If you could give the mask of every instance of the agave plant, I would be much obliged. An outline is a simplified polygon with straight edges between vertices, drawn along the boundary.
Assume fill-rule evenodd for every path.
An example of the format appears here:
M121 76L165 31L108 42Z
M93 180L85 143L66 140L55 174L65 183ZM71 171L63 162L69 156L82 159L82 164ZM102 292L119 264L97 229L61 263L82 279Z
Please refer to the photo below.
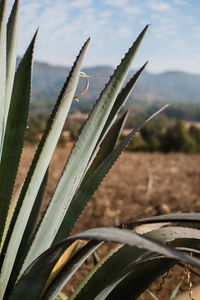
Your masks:
M165 222L191 222L192 226L200 220L200 214L171 215L142 220L114 228L95 228L70 237L70 233L76 221L89 200L111 167L139 129L160 111L149 117L145 122L135 129L118 144L117 140L127 116L127 112L117 118L121 108L126 102L146 64L137 72L122 89L123 84L137 50L149 26L142 31L117 68L102 92L87 120L68 159L53 195L45 212L41 218L40 208L46 186L48 173L48 167L60 135L74 97L80 74L82 62L90 40L87 40L80 52L59 95L18 197L12 194L20 160L28 118L31 87L33 53L37 32L34 36L22 59L16 71L16 59L19 0L15 0L8 22L6 18L6 0L0 0L0 6L0 155L0 294L0 299L7 300L25 299L55 299L60 291L87 258L107 240L125 245L113 249L99 262L70 297L70 299L134 299L142 293L149 285L155 279L180 260L189 264L200 267L200 261L186 253L187 247L189 252L199 244L193 240L200 238L199 230L180 226L171 226L162 228L140 235L133 229L141 224ZM184 247L184 252L174 248L179 246ZM88 241L80 245L79 240ZM60 294L61 299L67 298Z

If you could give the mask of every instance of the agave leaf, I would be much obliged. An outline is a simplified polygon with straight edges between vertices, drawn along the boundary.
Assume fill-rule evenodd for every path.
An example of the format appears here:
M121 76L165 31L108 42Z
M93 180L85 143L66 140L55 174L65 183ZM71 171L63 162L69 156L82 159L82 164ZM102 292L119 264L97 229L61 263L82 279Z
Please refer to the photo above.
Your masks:
M16 65L17 51L17 44L18 26L19 20L18 22L19 16L19 4L20 0L15 0L7 25L7 64L6 85L5 105L4 118L4 132L5 130L10 102L11 98L14 79Z
M56 296L59 292L65 285L73 275L76 271L87 258L102 244L102 242L92 241L91 242L84 246L69 262L61 271L49 287L45 294L41 299L42 300L50 300L50 299L54 300Z
M123 292L125 298L124 292L125 293L134 299L141 295L149 285L151 285L155 280L157 278L169 270L177 261L170 260L163 257L160 261L158 260L154 261L150 261L143 265L138 265L136 269L125 278L120 285L116 287L107 299L114 299L116 294L120 296ZM181 246L186 247L191 246L195 247L199 247L199 241L190 239L178 239L171 243L170 244L171 246L176 247ZM134 281L137 285L132 285Z
M155 116L163 110L167 106L165 106L159 110L151 116L137 128L132 131L128 136L124 138L116 148L99 164L96 168L91 175L87 177L88 172L86 175L86 180L83 181L80 188L76 193L72 200L55 239L53 243L58 242L65 237L65 235L69 234L71 230L73 225L83 209L99 185L107 173L114 163L118 158L124 149L134 136L141 128L143 126ZM90 174L90 169L88 171ZM90 166L93 168L93 165ZM94 163L95 165L95 160Z
M10 107L4 141L1 160L0 165L0 184L1 188L0 193L0 210L1 214L0 223L0 241L1 241L12 193L15 180L21 155L22 151L25 131L27 122L30 98L31 85L32 63L33 51L36 35L35 35L32 40L20 64L16 73L13 89L12 97L12 101Z
M0 71L1 69L0 76L0 105L1 109L0 118L0 159L1 161L2 143L2 139L3 133L4 127L3 129L4 123L4 109L5 101L6 81L6 15L7 1L5 0L1 0L0 3Z
M8 232L9 226L16 207L17 201L20 191L21 187L19 187L17 191L15 193L12 198L12 201L10 203L8 212L5 225L4 228L3 237L2 235L2 240L1 244L0 253L2 253L2 249L5 241L6 236Z
M71 273L71 268L70 266L73 260L74 264L76 264L76 260L74 260L74 257L76 253L77 253L81 246L80 243L81 242L77 240L68 248L60 258L53 269L44 287L40 296L41 299L50 297L50 295L52 292L55 296L54 296L53 300L54 300L56 296L59 293L54 294L56 289L56 291L61 291L59 290L63 289L58 287L62 285L62 279L63 275L62 275L64 270L66 270L65 266L67 265L70 270L68 273ZM82 251L84 247L84 246L81 247L83 247L79 252L79 256ZM78 267L80 266L76 265L76 269L80 268ZM64 281L66 278L63 279Z
M30 247L33 237L34 229L35 229L39 214L47 183L48 175L48 170L47 170L39 190L31 212L30 217L27 223L22 240L21 241L12 271L8 284L7 289L5 293L5 297L8 298L11 292L17 278L23 262Z
M127 299L137 298L141 293L145 291L148 286L158 277L170 269L177 261L173 260L169 260L164 257L163 256L161 260L159 257L150 255L149 258L141 259L131 263L123 270L118 271L107 286L101 291L95 299L121 299L123 292ZM194 247L199 245L199 241L193 240L194 239L200 239L199 230L195 230L190 228L168 227L166 228L162 228L145 234L145 236L164 242L174 241L169 245L179 248L178 245L187 246L182 250L187 249L188 245L193 245ZM190 234L186 234L187 229L189 233L190 229L191 230ZM190 253L191 251L194 249L190 249ZM122 261L124 259L121 257ZM137 282L140 281L140 284ZM149 270L148 272L145 270Z
M129 96L133 90L133 89L135 86L138 79L145 68L147 64L147 61L133 76L130 80L120 92L116 99L115 103L113 106L105 125L102 131L98 142L96 146L90 161L94 161L93 160L96 155L97 150L105 134L109 129L116 118L118 113L122 107L123 106L124 106Z
M131 272L121 280L120 279L116 282L116 286L114 289L114 283L108 287L103 291L96 297L93 299L97 300L109 299L109 300L116 299L136 299L140 296L142 292L146 290L153 281L164 273L175 264L175 261L172 259L161 258L163 259L157 259L154 261L150 260L138 265L134 267L134 271ZM122 295L123 292L123 297Z
M116 274L112 281L102 290L100 292L94 299L96 300L107 299L121 299L123 292L126 299L136 299L140 294L146 290L149 286L156 278L169 270L177 261L173 259L166 259L166 256L149 255L148 257L132 263L126 268L121 271L120 273ZM140 284L137 284L139 280ZM142 274L144 273L144 277Z
M122 128L123 128L128 116L128 111L127 111L120 117L115 122L110 128L98 147L99 147L99 150L96 155L94 160L93 161L86 174L84 177L83 184L86 180L96 169L103 161L113 150L116 144L121 132Z
M96 157L87 172L81 185L79 189L74 196L66 213L61 225L53 242L54 244L62 240L68 236L74 225L76 221L80 215L82 211L94 192L94 191L100 182L96 182L96 177L94 171L108 155L113 149L115 145L121 130L125 121L127 117L127 112L123 116L116 121L108 132L101 144L99 151ZM90 182L95 183L96 183L93 189Z
M43 179L43 172L45 172L47 168L61 131L70 107L74 92L76 88L77 83L81 64L90 39L88 39L81 51L69 75L59 96L56 104L54 108L48 121L46 129L38 147L35 155L26 178L22 189L12 221L9 230L5 244L4 251L5 253L18 215L22 204L25 197L26 199L25 203L29 201L29 205L34 202L34 197L36 197L37 193L40 183ZM25 212L21 211L27 215L26 206L25 207ZM22 216L23 220L25 218Z
M177 251L170 247L158 242L142 236L140 236L130 231L116 228L99 228L95 229L92 229L79 234L75 235L60 243L52 247L47 250L41 255L32 263L21 277L17 283L15 287L14 291L9 300L15 300L19 299L28 292L30 293L30 299L37 299L37 297L31 298L33 296L34 290L38 290L42 283L45 283L49 275L56 263L60 257L71 244L78 239L83 240L110 241L125 244L136 247L140 249L145 249L152 252L158 253L167 257L168 258L172 258L178 260L200 267L200 260L194 257L192 257L182 252Z
M134 136L141 128L143 126L155 116L163 110L167 106L165 106L159 110L151 116L142 124L137 128L132 131L128 136L123 139L120 143L102 162L88 178L83 183L80 188L75 195L74 198L69 207L58 235L54 243L59 241L61 237L65 234L69 234L72 228L71 226L75 221L80 214L82 210L97 188L107 173L113 165L127 145L131 140Z
M77 299L76 300L82 299L86 299L83 297L87 297L88 300L96 299L107 299L106 297L125 277L129 275L130 271L124 274L124 271L121 275L122 270L127 267L134 262L140 261L144 256L150 252L139 249L133 247L125 246L120 249L103 264L94 274L90 279L90 277L82 283L80 285L73 293L70 297L69 300ZM139 280L142 281L140 276Z
M156 280L159 276L167 272L178 261L160 256L151 257L132 264L122 271L121 274L117 274L114 280L102 291L94 299L96 300L105 299L121 299L122 293L126 299L136 299L143 292L148 288L150 284Z
M92 178L90 183L87 185L90 186L90 189L89 189L91 192L91 183L94 182L94 174L92 174L91 178ZM85 193L84 195L83 190L80 189L81 193L79 193L83 196L83 200L85 197ZM105 166L108 166L109 165L107 161L105 164ZM96 173L99 174L99 170L98 169ZM105 275L104 277L104 285L105 283ZM99 280L98 282L98 288L99 286ZM68 217L70 217L70 213L69 216L67 213ZM119 260L122 261L124 262L124 260ZM113 268L109 268L112 269L113 271ZM67 227L67 222L66 225ZM141 253L140 251L139 253ZM67 221L67 218L66 219ZM116 263L115 264L116 266ZM118 263L117 264L118 266ZM87 292L86 293L87 295ZM84 296L83 297L84 299Z
M91 171L90 165L91 165L97 154L99 147L103 140L106 133L110 128L112 124L116 118L118 113L122 107L126 102L136 83L139 77L145 68L147 64L147 61L133 76L130 80L120 92L116 99L115 103L111 111L104 127L102 131L99 139L95 147L92 155L89 161L89 163L87 167L87 176ZM88 170L90 167L90 171L89 173Z
M200 239L200 230L186 227L181 227L173 226L175 227L170 226L169 227L159 228L161 229L154 230L145 234L145 236L155 240L160 241L170 242L178 238L179 239L185 239L183 238L192 239Z
M76 299L76 300L88 298L86 299L93 299L99 294L101 297L98 299L103 299L104 292L108 294L122 279L128 275L130 271L130 267L134 269L135 264L148 254L146 251L139 249L132 248L128 246L124 246L111 256L104 264L102 262L96 270L94 274L88 276L87 280L80 284L80 288L79 286L70 297L70 300ZM168 227L160 229L144 234L151 239L155 239L161 242L165 242L174 241L172 245L175 247L179 245L190 245L195 242L189 240L195 238L200 239L199 230L189 228L175 227ZM154 275L153 274L149 275L149 280L153 281L150 277ZM185 234L187 230L189 231L191 230L190 234ZM187 240L181 240L182 238L186 238ZM125 268L126 273L122 272ZM105 290L102 295L101 293L105 288ZM195 249L190 249L190 253L193 250ZM137 285L136 283L135 288L136 290Z
M104 138L105 133L108 131L114 121L117 116L117 115L120 110L125 104L137 81L139 77L145 68L147 64L147 61L133 76L130 80L120 92L116 99L115 103L113 106L105 125L102 131L98 142L91 157L89 164L90 165L92 160L96 157L96 153L98 150L98 148Z
M114 104L119 91L126 77L132 61L148 27L147 25L126 55L116 70L100 96L100 98L80 134L75 146L72 151L56 189L49 206L44 217L25 261L23 268L24 271L30 263L47 248L51 245L61 224L67 210L75 193L79 187L88 165L91 156L97 143L110 112Z
M91 172L96 169L98 165L102 162L102 158L104 158L108 153L106 146L111 151L117 139L117 135L119 135L120 125L122 128L125 116L120 120L118 121L109 132L103 141L100 147L100 150L95 159L93 163L89 169L82 183L80 188L74 197L71 203L60 228L58 232L54 241L54 244L59 241L66 237L66 236L71 230L75 221L71 221L77 219L81 212L83 208L100 182L97 182L96 186L91 190L91 182L94 183L95 179L94 174ZM129 95L137 79L146 66L146 63L133 77L117 97L116 102L109 116L110 122L107 122L107 127L108 127L117 111L122 105ZM89 181L87 180L90 174L92 174ZM113 146L111 140L113 136ZM95 173L99 174L99 170ZM116 131L118 125L119 129ZM114 129L116 133L114 135ZM105 145L105 150L103 149ZM106 163L107 167L109 165ZM109 146L111 143L111 147Z
M90 297L94 297L94 294L90 295L92 290L92 293L97 293L105 286L109 283L109 273L111 273L113 277L113 273L117 273L117 270L115 269L116 263L111 266L107 268L105 268L105 266L108 262L108 265L114 256L114 259L121 251L122 250L123 251L127 249L131 249L131 255L135 254L135 250L138 251L142 252L144 251L133 247L127 246L118 245L110 250L95 266L87 275L81 282L79 285L70 296L68 300L80 299L84 299L85 295L89 296ZM126 252L124 256L124 261L118 259L117 268L119 268L118 264L118 262L122 269L126 263L127 257L130 257L129 253ZM96 274L99 275L99 270L102 274L103 273L98 284L98 278L96 278ZM88 286L88 282L91 288L92 285L92 289L89 290L90 294L87 291ZM132 263L132 258L131 261Z
M160 256L153 254L149 254L149 252L145 252L143 256L141 256L135 261L134 261L124 268L117 273L113 274L113 277L109 284L105 285L103 289L93 298L96 300L107 299L107 297L116 287L118 288L122 282L126 282L126 278L132 273L137 272L137 267L142 265L142 266L151 262L159 261L166 257L159 255ZM137 290L137 286L135 286L133 282L132 282L136 290ZM130 295L129 296L127 299L132 299ZM173 259L172 262L174 261Z
M146 224L154 223L173 222L181 222L188 223L190 222L195 223L199 223L200 221L200 213L177 213L173 214L169 214L158 216L154 216L149 218L145 218L137 221L129 222L122 225L129 229L133 228L139 225Z
M24 274L19 280L14 290L9 299L10 300L14 300L21 299L22 295L26 294L28 290L27 288L29 285L30 300L34 300L39 298L41 294L43 288L48 279L52 269L63 254L67 249L77 239L69 240L71 241L66 241L56 245L50 248L33 262ZM93 248L93 252L101 242L94 241L90 243L84 249L81 253L83 253L83 262L92 252ZM69 272L75 273L76 269L76 265L73 263L71 265L69 260L70 268ZM37 260L38 262L37 266L34 265ZM41 260L43 264L45 265L41 265ZM39 281L36 279L40 277ZM35 277L33 283L33 277ZM79 267L79 263L77 266Z
M165 257L153 256L151 255L148 257L132 263L120 273L118 273L116 277L95 299L104 299L106 294L107 296L118 284L117 290L112 292L112 296L108 297L108 299L116 299L114 298L117 294L120 298L122 291L122 286L127 290L124 284L130 284L130 278L124 279L130 274L132 283L134 282L131 273L137 272L137 268L138 264L147 265L151 264L151 261L160 260L160 258L165 259ZM200 239L199 230L189 228L173 227L168 227L166 228L162 228L145 234L146 237L152 238L158 241L166 242L173 241L178 239L182 239L181 244L184 244L183 239L189 239L190 244L193 239ZM183 250L191 253L194 249L195 254L195 249L187 248L189 247L184 247ZM138 292L138 286L133 287L131 289ZM129 298L132 299L133 295L129 294ZM121 289L120 295L119 293L119 289ZM143 266L139 267L143 269ZM130 293L130 287L128 292ZM189 243L187 242L186 246ZM178 248L180 249L180 247L175 247ZM176 241L175 243L174 245L176 245ZM173 264L173 260L171 263Z
M137 82L138 79L144 70L148 62L146 62L133 76L121 91L119 94L111 111L105 125L100 138L101 140L101 138L109 127L115 117L119 111L125 104Z
M42 205L42 201L43 201L46 188L48 179L48 168L43 179L37 195L31 212L30 217L27 223L23 238L25 238L26 241L31 238L34 233L37 222L39 217L40 211ZM25 250L26 249L22 250L25 251ZM21 244L22 246L22 241Z
M72 101L74 96L75 90L77 86L79 77L81 64L90 39L87 40L78 57L60 94L57 102L48 122L46 130L38 147L24 184L10 227L12 234L8 245L2 269L2 275L0 283L2 282L2 289L0 295L3 295L5 287L7 286L8 281L16 256L24 231L26 224L27 223L36 197L41 183L47 169L54 150L61 132Z
M193 247L192 249L192 244L189 249L189 247L180 247L180 246L175 248L178 250L185 251L191 253L195 253L193 254L197 253L195 254L200 254L200 250L197 249Z

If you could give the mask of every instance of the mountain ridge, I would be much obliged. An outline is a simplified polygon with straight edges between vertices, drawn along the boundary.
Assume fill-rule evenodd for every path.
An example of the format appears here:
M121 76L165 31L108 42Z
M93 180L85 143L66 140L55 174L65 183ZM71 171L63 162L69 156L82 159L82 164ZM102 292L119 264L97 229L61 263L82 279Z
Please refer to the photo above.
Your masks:
M200 99L200 74L191 74L187 72L178 71L168 71L157 73L151 73L145 70L138 81L133 94L130 95L130 101L137 100L150 103L159 102L190 102L197 103ZM33 101L42 100L46 101L56 99L60 90L62 87L66 77L68 75L70 68L61 66L55 66L48 63L35 61L33 69L33 82L32 95ZM84 94L84 99L89 102L93 102L97 99L100 92L104 87L110 76L114 70L111 66L95 66L93 67L86 67L82 70L88 75L95 75L95 77L90 79L90 85L86 94ZM80 82L77 93L83 90L85 85L84 79L80 77ZM127 81L135 73L132 69L127 77Z

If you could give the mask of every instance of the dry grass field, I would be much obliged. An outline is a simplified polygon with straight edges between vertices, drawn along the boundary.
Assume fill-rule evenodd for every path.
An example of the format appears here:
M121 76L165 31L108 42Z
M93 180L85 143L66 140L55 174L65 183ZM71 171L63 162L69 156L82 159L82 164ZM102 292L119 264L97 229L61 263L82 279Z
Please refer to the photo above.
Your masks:
M82 231L91 227L108 226L114 226L124 222L138 218L166 213L177 212L185 212L200 211L200 155L196 154L191 155L179 154L162 154L158 153L152 154L144 153L129 153L125 152L119 159L105 179L79 219L74 231ZM45 198L45 202L47 203L55 187L63 166L67 158L68 150L59 147L54 154L49 173L48 189ZM181 269L176 267L176 271L171 270L161 291L157 292L158 299L168 299L170 292L177 283L183 272ZM30 148L26 147L23 153L23 157L17 182L16 188L18 188L22 182L34 151ZM86 272L88 267L82 269L72 282L70 288L72 289ZM159 279L157 284L150 288L155 292L163 279ZM146 293L139 299L154 299ZM193 278L196 284L199 278ZM174 278L174 272L179 275Z

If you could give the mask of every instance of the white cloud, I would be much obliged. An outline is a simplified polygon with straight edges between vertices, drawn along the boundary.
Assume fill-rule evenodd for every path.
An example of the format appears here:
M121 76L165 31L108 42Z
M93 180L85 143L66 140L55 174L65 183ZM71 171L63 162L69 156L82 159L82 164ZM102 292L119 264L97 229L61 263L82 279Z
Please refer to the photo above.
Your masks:
M114 6L117 7L122 7L126 5L127 5L128 1L129 0L105 0L105 4L108 5Z
M54 1L50 0L42 0L44 1L36 0L33 1L25 0L21 2L20 12L21 16L20 23L19 54L22 55L26 46L30 41L37 27L39 26L39 33L36 44L36 59L58 63L64 58L63 64L66 63L66 55L71 60L74 55L75 49L79 49L82 42L95 30L96 26L103 26L106 20L99 19L95 21L95 13L92 6L93 0L72 0L74 1L58 0ZM9 3L9 10L11 7L11 3ZM80 33L81 35L81 42L80 39ZM67 49L72 48L70 51Z
M162 24L154 30L154 33L157 38L167 39L165 38L169 37L175 37L177 33L175 28L172 26L168 26L164 24Z
M152 10L160 12L164 12L169 10L170 8L170 4L165 2L153 1L148 1L147 4L148 7Z
M126 6L124 9L125 12L132 15L136 15L141 13L141 9L137 8L139 7L130 6Z
M185 16L185 20L191 25L194 25L195 23L195 21L193 17L191 16Z
M73 8L77 8L77 9L85 7L91 6L93 2L93 0L74 0L70 2L69 5Z
M122 38L125 38L126 39L131 37L131 33L130 29L129 29L125 27L120 27L117 31L119 36Z
M196 25L198 26L194 26L193 29L194 31L200 33L200 25Z
M99 16L103 18L107 18L111 16L112 14L113 16L113 12L111 11L104 11L100 13Z
M192 27L192 35L195 39L196 40L200 41L200 25L196 25Z
M184 0L173 0L173 3L176 5L186 5L186 1Z

